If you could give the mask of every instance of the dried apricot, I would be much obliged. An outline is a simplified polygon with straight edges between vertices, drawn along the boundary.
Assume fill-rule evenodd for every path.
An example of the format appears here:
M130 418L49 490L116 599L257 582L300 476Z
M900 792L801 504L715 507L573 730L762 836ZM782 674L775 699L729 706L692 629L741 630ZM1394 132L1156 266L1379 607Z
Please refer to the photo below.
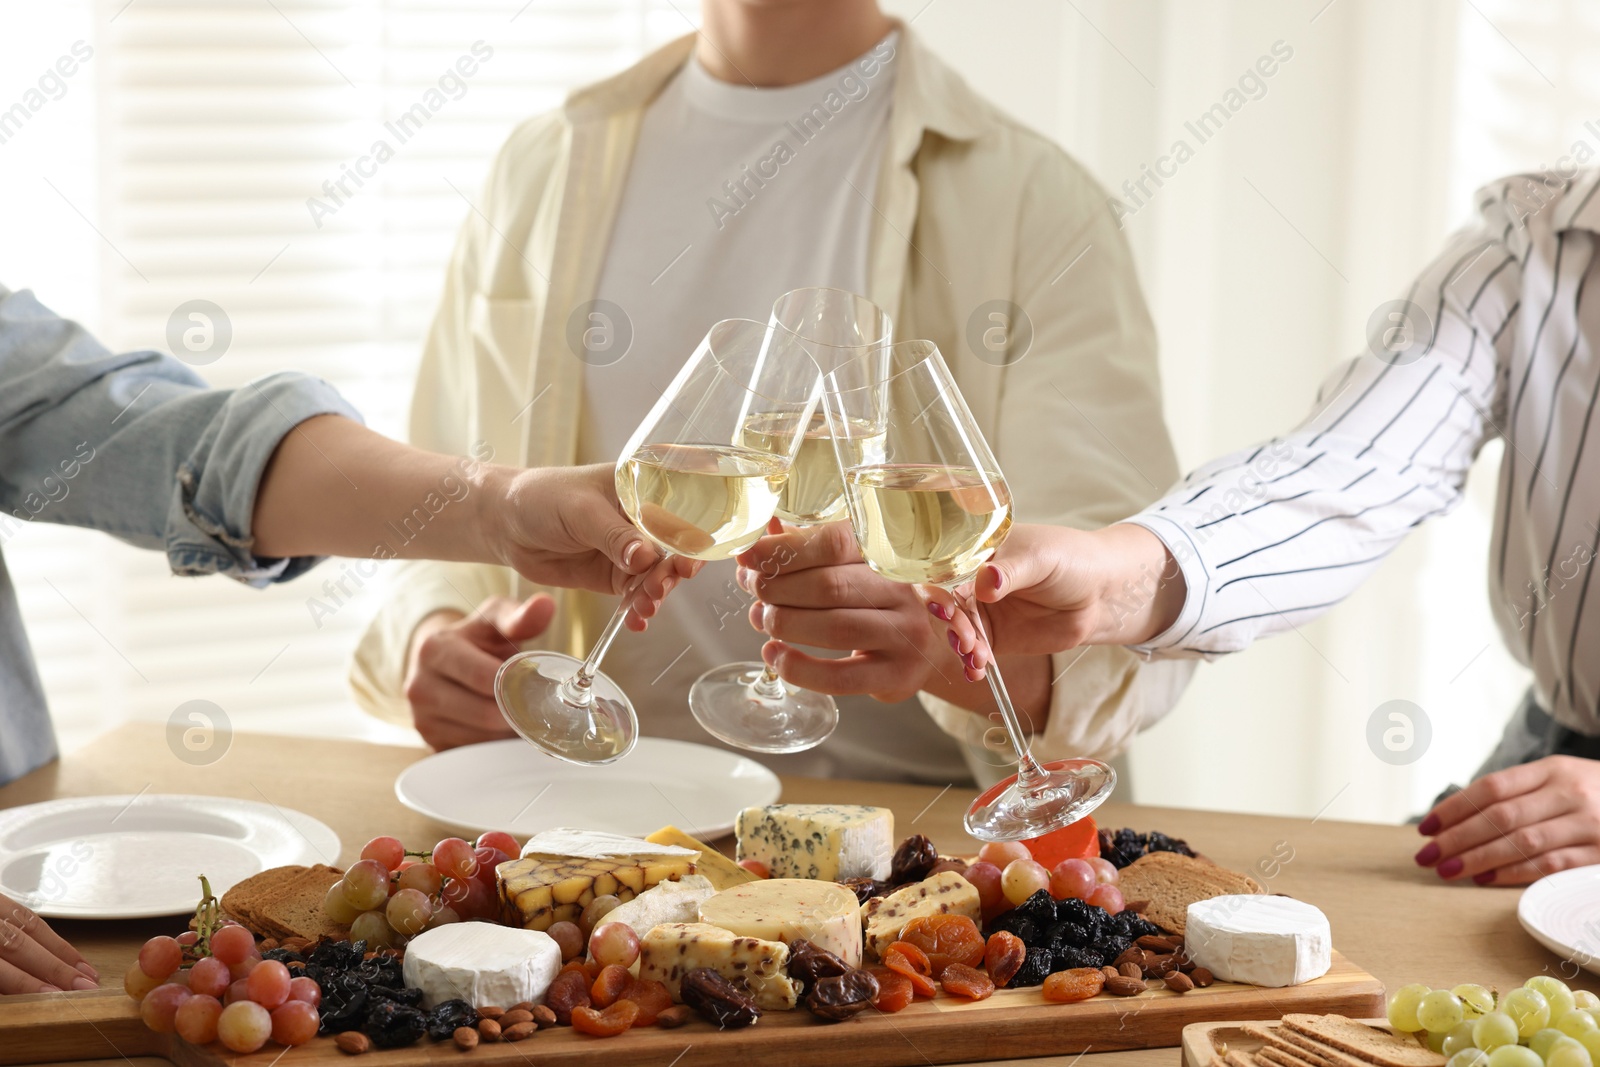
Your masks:
M600 1011L587 1007L576 1007L572 1013L572 1026L576 1031L600 1037L615 1036L628 1030L634 1023L639 1011L638 1005L628 1000L617 1000L608 1007Z
M989 937L984 956L984 966L997 987L1004 988L1019 971L1026 959L1026 945L1020 937L1008 931L998 931Z
M975 1001L986 999L994 993L996 987L994 981L986 974L969 965L957 962L947 965L941 973L940 982L945 992Z
M895 941L883 953L883 962L886 967L903 975L909 980L916 995L931 997L936 994L937 988L932 979L931 963L921 948L908 942Z
M1085 1000L1097 995L1102 989L1107 979L1103 972L1096 968L1074 968L1050 974L1044 981L1042 991L1045 1000L1064 1003Z
M984 939L975 922L967 916L958 914L939 914L911 919L902 930L900 940L920 947L929 959L932 976L939 977L952 962L974 967L984 959L985 947Z
M914 998L912 982L905 974L885 968L870 968L870 971L879 982L879 993L873 1002L875 1008L884 1013L894 1013L911 1004Z
M619 999L633 980L628 968L614 964L605 966L591 984L589 993L591 1005L604 1009Z
M546 993L545 1003L555 1014L558 1024L571 1025L573 1009L590 1006L590 982L583 970L562 970L553 981Z
M634 978L618 999L631 1001L639 1007L638 1015L634 1022L634 1026L645 1026L654 1024L661 1012L671 1007L673 1002L670 994L664 984L656 980Z

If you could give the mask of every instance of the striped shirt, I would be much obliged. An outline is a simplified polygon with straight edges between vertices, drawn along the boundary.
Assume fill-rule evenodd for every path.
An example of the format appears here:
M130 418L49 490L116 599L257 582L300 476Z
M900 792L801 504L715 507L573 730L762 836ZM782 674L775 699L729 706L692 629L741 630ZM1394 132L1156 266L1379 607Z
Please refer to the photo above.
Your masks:
M1459 505L1472 459L1491 437L1505 440L1488 568L1495 620L1513 655L1534 672L1537 700L1561 724L1586 734L1600 734L1600 588L1590 589L1600 527L1600 283L1588 284L1600 270L1600 171L1586 170L1564 178L1549 174L1516 175L1478 191L1478 216L1415 281L1405 299L1379 309L1367 352L1341 366L1325 381L1310 417L1291 433L1204 466L1132 521L1152 531L1173 551L1187 581L1187 598L1177 622L1140 651L1167 656L1208 656L1241 650L1257 638L1306 623L1348 595L1414 527Z

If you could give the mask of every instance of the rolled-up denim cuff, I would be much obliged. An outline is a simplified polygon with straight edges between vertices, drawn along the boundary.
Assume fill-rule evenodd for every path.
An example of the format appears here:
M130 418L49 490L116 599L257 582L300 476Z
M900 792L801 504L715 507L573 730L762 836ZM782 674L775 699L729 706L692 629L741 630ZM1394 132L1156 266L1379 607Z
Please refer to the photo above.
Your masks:
M255 587L292 579L318 563L322 557L264 558L254 554L253 511L262 474L281 441L300 423L315 416L333 414L361 421L359 413L327 382L301 374L281 373L258 379L232 392L179 470L167 521L166 553L175 575L223 574Z

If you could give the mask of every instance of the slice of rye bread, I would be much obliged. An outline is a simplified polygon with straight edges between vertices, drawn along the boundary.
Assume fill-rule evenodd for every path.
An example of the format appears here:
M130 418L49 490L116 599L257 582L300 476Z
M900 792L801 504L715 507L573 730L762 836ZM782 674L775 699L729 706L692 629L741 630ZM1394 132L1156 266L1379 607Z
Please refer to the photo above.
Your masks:
M322 911L323 901L330 887L342 877L342 871L337 868L319 864L305 870L296 877L280 884L255 903L254 910L263 927L277 931L271 935L280 939L293 936L313 939L348 936L348 928L329 919Z
M1264 1046L1255 1053L1257 1057L1273 1067L1318 1067L1317 1063L1312 1060L1309 1053L1298 1053L1288 1051L1275 1044Z
M1252 878L1205 860L1168 852L1153 852L1142 857L1122 870L1117 884L1125 900L1149 901L1143 913L1148 919L1169 932L1181 935L1185 933L1187 908L1191 903L1224 895L1265 893L1263 887Z
M1411 1037L1403 1038L1339 1015L1318 1015L1306 1013L1289 1013L1282 1018L1283 1027L1291 1034L1296 1034L1381 1067L1441 1067L1447 1061L1444 1056L1416 1043Z
M1280 1026L1260 1026L1253 1024L1244 1024L1239 1028L1245 1035L1261 1042L1264 1048L1271 1047L1309 1061L1315 1067L1340 1067L1321 1054L1303 1046L1294 1044L1285 1037Z
M1253 1054L1240 1050L1229 1049L1222 1058L1222 1062L1228 1067L1264 1067Z
M225 914L235 919L258 936L281 936L275 933L265 933L262 929L256 906L265 897L306 872L309 868L293 865L267 869L249 877L233 886L223 894L220 901L221 909Z

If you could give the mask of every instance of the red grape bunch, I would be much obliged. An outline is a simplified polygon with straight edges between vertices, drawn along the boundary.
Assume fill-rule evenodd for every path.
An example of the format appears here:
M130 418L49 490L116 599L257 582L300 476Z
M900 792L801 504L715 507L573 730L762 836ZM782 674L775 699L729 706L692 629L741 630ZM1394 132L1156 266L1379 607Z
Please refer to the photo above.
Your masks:
M495 867L520 853L519 845L509 833L493 831L482 834L474 844L458 837L444 838L428 852L408 852L399 840L390 836L375 837L363 847L360 857L326 893L322 912L336 923L349 926L352 940L365 940L370 947L400 947L409 938L434 927L464 920L494 920L499 912L495 888Z

